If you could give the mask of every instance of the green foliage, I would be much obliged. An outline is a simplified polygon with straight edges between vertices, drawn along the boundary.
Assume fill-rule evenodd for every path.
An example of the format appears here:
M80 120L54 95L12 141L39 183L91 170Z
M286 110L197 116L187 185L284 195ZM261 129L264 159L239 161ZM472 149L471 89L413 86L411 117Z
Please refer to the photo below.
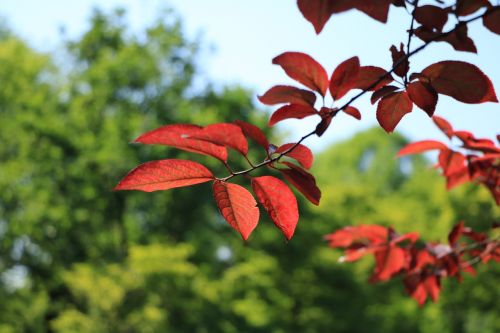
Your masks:
M322 205L311 210L306 202L300 202L302 215L294 240L287 244L269 220L265 219L245 245L217 214L207 185L156 193L112 192L113 186L130 168L144 161L165 158L210 159L162 147L139 147L128 143L141 133L167 123L210 123L240 119L264 125L264 117L255 111L250 93L242 88L219 89L194 87L197 45L186 40L179 22L171 16L158 21L139 37L127 31L124 13L105 14L95 11L88 32L66 46L67 58L59 65L54 55L41 54L10 33L0 33L0 161L0 332L331 332L494 332L500 330L498 295L498 268L490 267L473 280L467 277L460 288L448 283L440 303L420 309L404 295L398 282L374 286L366 284L372 262L365 260L356 265L337 264L339 253L324 246L321 236L347 224L368 223L391 225L402 231L419 230L425 239L439 239L460 219L483 228L500 215L485 190L468 185L446 194L442 180L423 158L394 159L393 155L406 141L397 135L388 136L376 128L330 148L318 157L314 172L323 191ZM216 160L208 166L218 174L226 174Z

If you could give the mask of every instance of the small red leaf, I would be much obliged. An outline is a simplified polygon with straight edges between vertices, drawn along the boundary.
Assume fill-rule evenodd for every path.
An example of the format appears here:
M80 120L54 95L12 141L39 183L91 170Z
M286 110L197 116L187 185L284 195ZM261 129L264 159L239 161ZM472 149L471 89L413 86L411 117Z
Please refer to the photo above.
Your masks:
M330 114L332 113L334 109L329 108L325 107L322 107L319 113L322 119L320 123L316 126L315 132L318 137L321 137L328 128L330 125L333 118L334 117Z
M434 29L441 32L448 19L448 12L444 9L436 6L430 5L424 5L415 9L414 15L416 20L424 26L429 29Z
M390 85L386 86L385 86L373 92L373 93L370 100L371 102L371 104L375 104L378 100L394 92L399 89L398 87Z
M459 61L442 61L429 66L421 73L430 80L429 82L437 92L451 97L464 103L476 104L490 101L493 102L498 102L493 86L489 78L478 68L471 64Z
M453 128L449 122L443 118L438 116L433 116L432 119L436 125L450 140L453 134Z
M356 119L361 120L361 115L360 111L356 108L351 106L348 106L342 110L345 113L355 118Z
M248 149L248 143L241 129L238 125L227 123L219 123L217 124L208 125L198 132L197 132L188 137L191 138L207 141L216 144L232 148L246 156Z
M483 17L483 25L492 32L498 34L500 34L500 10L498 6L492 9L490 13Z
M208 142L189 138L189 136L199 132L202 128L196 125L182 124L177 124L175 125L167 125L146 133L137 138L134 142L146 144L158 144L165 145L188 151L202 154L214 157L222 161L227 161L227 148Z
M392 75L387 74L385 70L379 67L373 66L361 66L353 88L372 91L377 90L393 81ZM380 82L376 84L375 83L380 80Z
M451 231L448 236L448 239L450 246L455 246L459 238L460 238L464 231L464 223L463 221L455 225Z
M398 152L397 156L401 157L402 156L411 154L415 154L425 152L431 150L436 150L448 149L448 147L441 142L433 140L425 140L416 142L407 145Z
M279 169L279 170L287 180L313 204L318 205L321 197L321 192L317 186L315 179L311 174L299 167L291 163L287 162L282 162L290 168L288 169Z
M272 63L281 66L289 77L303 84L309 88L316 91L324 97L328 87L328 76L324 68L315 60L310 56L304 53L298 52L286 52L273 59Z
M280 154L286 151L292 147L295 146L293 150L285 154L287 156L296 160L300 163L300 165L306 169L311 169L313 162L313 154L309 148L301 144L296 145L295 143L288 143L279 147L274 153L276 154Z
M392 57L393 63L393 67L395 67L394 73L399 76L401 77L405 77L405 76L408 72L410 67L408 59L402 60L400 60L406 58L406 53L405 53L403 44L401 42L399 50L398 50L395 45L391 46L390 50ZM396 66L395 68L396 64L398 64L397 67Z
M381 99L378 105L377 110L377 119L380 125L389 133L393 131L397 125L404 115L412 111L412 103L406 92L396 92Z
M243 187L236 184L223 182L218 180L214 182L213 187L214 197L218 208L221 214L228 223L237 231L241 234L242 238L246 241L259 222L259 210L256 201L250 192Z
M267 151L268 147L269 147L269 143L263 132L256 126L240 120L237 120L233 122L240 127L246 137L251 139L261 146Z
M128 173L113 190L138 190L148 192L163 190L197 184L209 181L214 178L213 174L204 166L196 162L185 160L170 159L166 160L162 160L147 162L137 167Z
M405 265L405 250L399 247L395 246L387 246L382 250L375 252L375 259L376 265L375 269L374 274L370 280L373 281L385 281L390 279L394 275L400 271Z
M294 104L308 105L313 107L315 103L316 99L316 95L311 91L294 87L292 86L278 85L271 88L263 95L257 98L264 104L269 105L283 104L287 103Z
M329 87L330 93L333 99L335 100L339 99L352 89L354 88L360 67L359 57L352 57L342 63L336 68L331 77Z
M318 115L318 112L313 108L309 106L297 104L290 104L282 107L273 113L269 121L269 126L273 126L278 122L287 119L293 118L298 119L302 119L309 116Z
M299 218L298 207L296 199L293 193L285 183L275 177L269 176L263 176L252 179L252 188L258 200L269 214L274 223L283 233L287 240L290 240L292 237Z
M432 116L435 110L438 100L438 95L432 86L424 82L417 81L410 83L407 87L407 91L410 98L417 106L423 110L430 116Z

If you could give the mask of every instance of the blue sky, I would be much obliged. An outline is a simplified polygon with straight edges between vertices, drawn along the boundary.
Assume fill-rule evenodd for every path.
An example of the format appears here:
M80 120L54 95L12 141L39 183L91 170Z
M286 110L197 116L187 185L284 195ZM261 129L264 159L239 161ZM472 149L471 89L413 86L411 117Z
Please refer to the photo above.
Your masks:
M409 25L409 18L404 10L392 7L387 25L377 22L358 12L349 12L332 17L321 34L316 36L311 25L301 17L294 0L169 0L108 0L104 1L86 0L3 0L0 4L0 14L5 18L10 27L37 48L44 51L52 51L56 49L59 38L59 27L64 26L68 36L78 36L88 25L88 18L93 7L108 9L120 6L128 10L128 20L133 30L137 30L147 25L160 13L160 9L168 5L174 8L183 20L187 35L191 38L201 37L204 47L200 60L203 76L219 85L241 84L260 94L275 84L294 84L278 67L271 64L271 58L285 51L299 51L308 53L324 65L329 73L341 62L355 55L360 57L362 65L374 65L389 68L391 64L389 48L392 44L407 40L405 31ZM433 62L441 60L460 60L470 62L480 67L491 79L500 93L500 37L488 31L478 22L470 27L469 34L475 39L478 55L453 51L448 44L435 44L413 58L411 69L418 72ZM478 105L466 105L441 95L436 114L447 118L456 128L469 130L480 136L493 137L500 132L500 104L487 103ZM363 120L359 122L347 116L337 117L328 132L320 139L313 138L307 142L315 149L321 149L330 143L350 136L355 132L375 125L375 107L365 98L355 104L362 112ZM405 117L396 130L414 140L431 138L444 139L424 112L415 108L412 113ZM291 120L278 127L289 133L290 141L313 129L317 120L305 121Z

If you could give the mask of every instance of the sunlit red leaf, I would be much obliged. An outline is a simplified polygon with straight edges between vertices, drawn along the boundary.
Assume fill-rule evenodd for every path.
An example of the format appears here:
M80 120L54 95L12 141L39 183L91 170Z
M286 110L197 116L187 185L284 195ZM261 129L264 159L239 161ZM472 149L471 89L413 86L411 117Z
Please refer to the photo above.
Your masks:
M286 119L294 118L295 119L303 119L303 118L315 115L319 115L318 111L313 108L314 107L304 105L296 104L290 104L282 107L275 111L272 115L269 121L269 126L274 126L276 123Z
M303 84L309 88L318 92L323 96L325 95L329 84L328 76L324 68L315 60L310 56L304 53L298 52L286 52L273 59L272 63L279 65L282 67L289 77Z
M375 104L378 100L394 92L399 89L398 87L390 85L386 86L385 86L373 92L373 93L370 100L371 102L371 104Z
M441 142L433 140L425 140L416 142L407 145L398 152L397 156L402 156L411 154L415 154L425 152L431 150L436 150L448 149L446 145L445 145Z
M405 259L405 250L397 246L388 246L383 249L379 251L375 252L375 258L376 266L374 271L374 275L369 279L372 281L387 281L395 274L405 267L406 260Z
M259 210L256 202L251 193L243 187L236 184L219 181L218 180L214 182L213 187L214 197L218 208L221 214L224 218L236 231L240 233L243 239L247 240L250 235L257 225L259 220Z
M429 66L421 74L428 78L430 83L437 92L451 97L462 102L471 104L487 102L498 102L493 86L489 78L478 68L471 64L459 61L442 61Z
M494 8L489 14L483 17L483 25L492 32L498 34L500 34L500 11L499 7Z
M330 93L333 99L335 100L339 99L352 89L354 88L360 67L359 57L353 57L341 63L334 71L331 77L329 87Z
M278 85L271 88L263 95L258 97L258 98L262 103L267 105L286 104L288 103L293 104L300 104L305 105L314 106L316 99L316 95L312 92L308 90L296 88L297 87L282 85Z
M438 95L432 86L424 82L416 81L411 83L407 87L407 91L410 98L417 106L423 110L430 116L432 116L435 110L438 100Z
M438 277L435 275L430 275L425 278L424 282L424 286L428 294L435 303L438 300L440 291L440 285Z
M381 99L378 105L377 110L377 119L382 128L388 132L392 132L395 128L404 115L412 111L413 104L408 96L407 92L396 92Z
M256 126L240 120L237 120L233 122L240 127L246 137L251 139L261 146L267 151L268 147L269 147L269 143L263 132Z
M453 128L449 122L443 118L438 116L433 116L432 119L436 125L450 140L453 134Z
M458 171L462 171L466 165L466 159L464 155L458 152L448 149L442 149L438 157L438 161L440 166L443 170L443 174L446 176L450 175Z
M204 166L196 162L186 160L168 159L148 162L138 166L127 174L113 190L138 190L148 192L163 190L197 184L209 181L215 178L213 174Z
M427 28L431 29L435 29L440 32L442 30L448 19L448 12L444 9L436 6L430 5L425 5L416 8L414 14L416 20L420 23Z
M204 127L199 131L189 136L190 138L207 141L215 144L224 146L232 148L246 156L248 149L248 143L241 129L238 125L234 124L226 123L217 123L219 124L214 124Z
M252 188L258 200L269 214L274 223L283 233L287 240L290 240L292 237L299 218L298 207L296 199L293 193L285 183L275 177L269 176L263 176L252 179Z
M334 232L325 236L325 238L328 242L330 247L337 248L337 247L346 248L356 243L360 243L368 245L376 245L386 243L388 238L388 229L385 227L377 225L360 225L358 226L348 226Z
M386 76L386 71L382 68L374 66L362 66L359 70L358 75L354 84L354 88L372 91L377 90L393 81L392 75L388 74Z
M279 169L287 181L289 182L300 192L313 204L318 205L321 197L321 193L319 189L316 184L315 178L311 174L299 167L291 163L287 162L282 163L289 167L288 169Z
M406 55L405 51L404 50L403 45L401 42L399 50L393 45L390 49L391 54L393 62L393 67L395 67L394 73L399 76L403 77L408 73L409 69L409 63L408 59L402 60ZM396 64L398 64L397 66L396 68Z
M196 125L182 124L177 124L173 125L167 125L146 133L137 138L134 142L146 144L156 144L165 145L188 151L202 154L214 157L222 161L227 161L227 152L226 148L209 142L189 138L189 136L199 132L202 128Z
M296 145L295 143L288 143L279 147L274 153L278 154L282 153L294 146L296 147L292 150L285 155L298 161L303 168L307 169L311 169L313 162L313 154L309 148L301 144Z
M360 111L356 108L351 106L346 106L342 111L347 114L355 118L356 119L361 120L361 115Z

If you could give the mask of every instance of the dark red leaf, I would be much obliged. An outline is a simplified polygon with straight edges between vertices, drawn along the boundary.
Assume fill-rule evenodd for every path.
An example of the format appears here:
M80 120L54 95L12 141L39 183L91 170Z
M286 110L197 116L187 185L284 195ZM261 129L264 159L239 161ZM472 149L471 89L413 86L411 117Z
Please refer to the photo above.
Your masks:
M430 80L429 82L437 92L451 97L462 102L471 104L487 102L498 102L493 86L489 78L478 68L471 64L459 61L442 61L429 66L421 73Z
M441 32L448 19L448 12L444 9L436 6L430 5L424 5L415 9L414 16L417 21L427 28L432 30L433 29L438 30L436 31Z
M424 82L417 81L410 83L407 87L407 91L410 98L416 105L427 113L431 118L435 110L438 100L438 95L432 86Z
M275 177L269 176L263 176L252 179L252 188L258 200L266 210L276 226L282 231L287 240L290 240L292 237L299 218L298 207L296 199L293 193L285 183Z
M298 0L297 2L299 9L304 17L313 25L317 34L319 34L330 17L333 14L335 5L335 0Z
M488 0L458 0L457 2L456 9L455 13L459 16L466 16L472 14L481 8L484 7L488 6L489 4Z
M500 7L496 6L498 7L494 7L488 15L483 17L483 25L492 32L498 34L500 34Z
M477 53L477 50L473 40L468 36L468 29L466 25L461 25L454 30L449 34L439 38L440 32L431 31L425 27L421 27L415 30L415 35L424 41L429 42L432 40L435 41L441 41L449 43L455 50L468 52Z
M397 156L401 157L402 156L411 154L415 154L425 152L431 150L436 150L448 149L448 147L442 143L438 141L432 140L424 140L422 141L415 142L407 145L398 152Z
M328 86L328 76L324 68L315 60L310 56L304 53L298 52L286 52L273 59L272 63L281 66L289 77L303 84L309 88L318 92L323 96L325 96Z
M392 75L387 74L385 70L379 67L371 66L361 66L353 88L372 91L377 90L393 81ZM380 82L375 85L375 83L379 81L381 77L383 77Z
M258 97L258 98L263 104L270 105L282 104L286 103L295 104L300 104L305 105L314 106L316 99L316 95L312 92L308 90L296 88L297 87L282 85L278 85L271 88L263 95Z
M389 133L393 131L397 125L404 115L412 111L413 104L408 96L407 92L396 92L381 99L378 105L377 110L377 119L380 125Z
M458 240L461 236L463 234L464 228L464 223L463 221L455 225L451 231L448 236L448 240L451 247L455 246Z
M359 57L352 57L342 63L336 68L331 77L329 87L330 93L333 99L335 100L339 99L352 89L354 88L360 67Z
M402 60L406 55L403 44L401 42L399 50L398 50L395 45L391 46L390 50L392 57L393 63L393 67L395 67L394 73L399 76L401 77L405 77L405 76L408 72L410 67L408 59ZM397 67L396 66L395 68L396 64L398 64ZM403 61L400 63L398 62Z
M179 149L211 156L225 162L227 161L227 151L225 147L208 142L189 138L189 136L199 132L202 128L198 126L186 124L177 124L175 125L167 125L146 133L137 138L134 142L146 144L157 144L171 146Z
M453 134L453 128L449 122L443 118L438 116L433 116L432 119L436 125L450 140Z
M137 167L128 173L113 190L138 190L148 192L163 190L197 184L209 181L215 178L213 174L204 166L196 162L185 160L170 159L166 160L162 160L147 162Z
M399 89L398 87L390 85L386 86L385 86L373 92L373 93L370 100L371 102L371 104L375 104L379 99L384 97L394 92Z
M346 106L342 111L347 114L355 118L356 119L361 120L361 115L360 111L356 108L351 106Z
M319 113L322 119L320 123L316 126L315 132L318 137L321 137L328 128L330 125L333 118L331 114L329 114L335 110L330 108L324 107L322 107Z
M235 230L239 232L244 240L247 240L250 235L257 225L259 220L259 210L256 201L250 192L240 185L219 181L218 180L214 182L213 187L214 197L218 208L221 214L224 218Z
M237 120L233 122L240 127L246 137L251 139L261 146L267 151L268 147L269 147L269 143L263 132L257 127L256 126L240 120Z
M282 162L290 169L279 169L279 170L287 180L313 204L318 205L321 197L321 192L317 186L315 179L311 174L299 167L291 163L287 162Z
M296 145L295 143L288 143L279 147L275 152L275 154L280 154L286 151L292 147L295 146L293 150L287 153L286 156L290 157L298 161L303 168L307 169L311 169L313 162L313 154L309 148L301 144Z
M269 121L269 126L273 126L278 122L283 120L292 118L299 119L303 119L303 118L319 114L317 110L312 107L304 105L296 104L290 104L282 107L273 113Z

